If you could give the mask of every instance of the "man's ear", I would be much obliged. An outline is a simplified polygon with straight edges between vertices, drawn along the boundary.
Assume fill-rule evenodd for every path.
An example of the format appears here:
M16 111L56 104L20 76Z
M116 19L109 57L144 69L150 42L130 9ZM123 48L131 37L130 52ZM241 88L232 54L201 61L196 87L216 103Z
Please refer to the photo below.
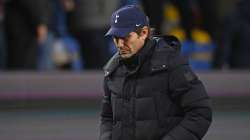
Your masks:
M145 25L142 29L142 30L140 34L140 35L144 41L148 36L149 34L149 28L146 26Z

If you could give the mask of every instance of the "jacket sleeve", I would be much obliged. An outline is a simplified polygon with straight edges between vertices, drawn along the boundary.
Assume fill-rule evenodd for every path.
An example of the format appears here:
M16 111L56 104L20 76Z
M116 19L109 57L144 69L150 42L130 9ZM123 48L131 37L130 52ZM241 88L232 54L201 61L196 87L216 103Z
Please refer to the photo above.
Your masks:
M107 81L105 77L104 82L104 95L102 101L101 118L100 131L100 135L99 140L111 140L112 136L111 134L112 130L112 125L113 119L111 103L111 95L110 91L107 86Z
M202 83L192 71L188 64L178 64L170 73L169 82L169 86L172 98L179 107L183 110L184 116L183 120L161 139L164 140L201 140L206 133L210 125L212 120L212 116L211 101L206 92L204 87Z

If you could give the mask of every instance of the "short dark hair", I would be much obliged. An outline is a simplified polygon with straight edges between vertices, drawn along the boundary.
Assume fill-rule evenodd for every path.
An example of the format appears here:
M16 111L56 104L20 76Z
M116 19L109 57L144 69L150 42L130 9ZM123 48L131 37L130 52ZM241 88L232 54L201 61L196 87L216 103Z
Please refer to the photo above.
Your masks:
M148 26L148 30L149 29L147 38L151 37L151 32L152 34L153 29L150 28L150 26ZM134 31L134 32L138 34L139 36L141 33L143 28L139 28Z

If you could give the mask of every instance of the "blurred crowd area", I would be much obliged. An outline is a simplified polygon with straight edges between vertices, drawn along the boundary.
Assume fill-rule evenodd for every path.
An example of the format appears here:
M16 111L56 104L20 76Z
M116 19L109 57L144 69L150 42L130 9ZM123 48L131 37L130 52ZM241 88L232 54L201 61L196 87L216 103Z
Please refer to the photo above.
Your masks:
M177 36L182 43L182 53L187 56L193 69L209 71L215 69L250 69L250 8L250 0L90 0L0 0L0 69L4 71L17 70L30 70L41 71L64 70L74 71L95 70L100 70L109 58L114 54L116 50L111 38L104 38L105 33L109 27L110 17L113 11L124 5L131 4L136 4L140 6L149 17L151 26L154 30L154 35L164 35L168 34Z

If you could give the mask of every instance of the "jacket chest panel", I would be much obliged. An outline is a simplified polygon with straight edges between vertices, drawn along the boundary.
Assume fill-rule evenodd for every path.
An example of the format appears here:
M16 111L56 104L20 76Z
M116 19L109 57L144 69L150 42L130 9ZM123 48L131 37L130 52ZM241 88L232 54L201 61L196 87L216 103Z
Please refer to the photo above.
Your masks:
M108 82L108 86L111 91L112 95L118 97L116 98L121 98L123 97L122 94L129 93L130 93L130 96L133 96L137 98L150 97L155 96L158 94L166 94L168 87L168 76L167 72L160 72L162 73L153 74L149 74L142 76L136 77L138 78L130 77L117 77L111 78Z
M136 97L138 98L149 97L156 96L158 94L162 93L166 94L166 92L168 88L168 82L167 73L158 73L160 74L151 75L145 76L147 77L139 78L137 80L137 84L138 82L136 89Z

